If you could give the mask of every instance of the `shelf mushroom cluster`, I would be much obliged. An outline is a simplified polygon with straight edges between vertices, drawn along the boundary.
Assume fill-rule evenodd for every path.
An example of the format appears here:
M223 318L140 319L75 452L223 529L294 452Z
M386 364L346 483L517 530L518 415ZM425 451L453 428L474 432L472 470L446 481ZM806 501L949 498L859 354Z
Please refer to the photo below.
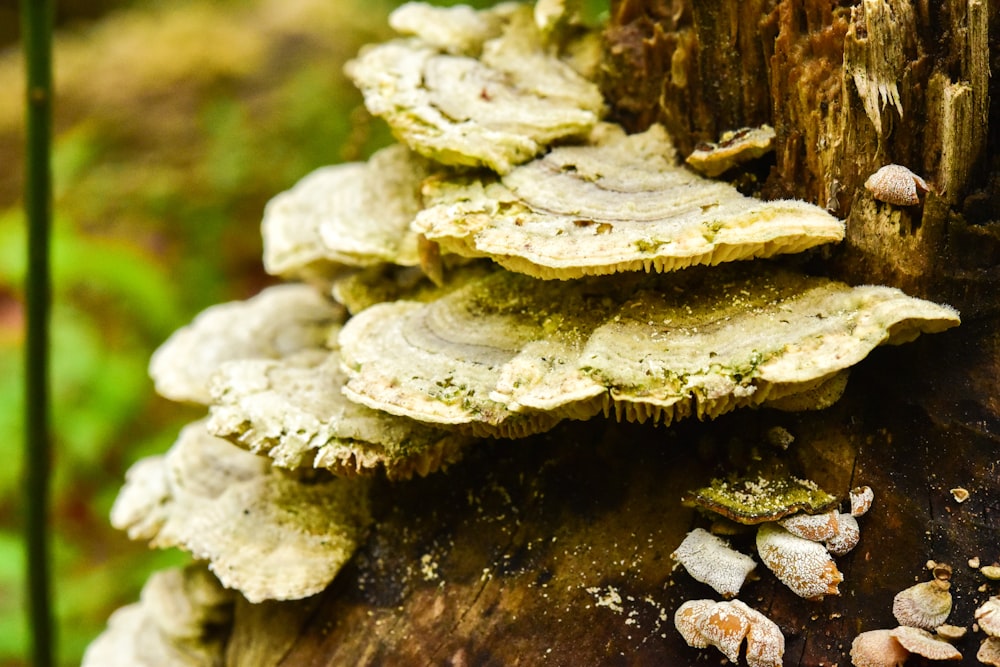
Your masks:
M632 136L602 119L606 107L592 78L599 60L598 35L556 12L510 2L478 13L464 7L441 9L414 3L395 11L390 21L402 37L364 50L347 68L372 113L385 118L400 143L377 152L368 162L324 167L268 203L262 224L265 268L276 276L301 282L269 288L251 300L213 307L168 340L152 359L151 376L164 396L207 406L208 417L187 429L169 454L136 463L113 510L114 524L155 545L178 545L207 561L220 580L252 600L302 598L324 588L355 549L369 526L367 473L399 478L427 474L457 460L478 436L517 437L550 429L561 420L605 416L666 423L688 416L711 418L736 408L766 405L791 410L823 408L840 397L848 369L881 343L897 344L959 324L956 311L880 286L852 287L763 261L741 261L803 251L844 238L843 223L816 206L800 201L760 201L682 167L666 131L659 127ZM256 529L244 529L250 513Z

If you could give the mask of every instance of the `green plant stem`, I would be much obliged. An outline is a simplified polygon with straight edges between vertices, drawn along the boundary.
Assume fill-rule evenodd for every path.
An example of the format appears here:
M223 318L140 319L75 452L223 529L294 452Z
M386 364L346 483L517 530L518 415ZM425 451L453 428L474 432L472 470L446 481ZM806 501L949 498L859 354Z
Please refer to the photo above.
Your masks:
M26 69L26 150L24 203L28 228L28 265L26 281L25 390L25 449L24 524L27 565L27 605L32 638L32 657L35 667L50 667L54 662L54 638L50 597L50 577L48 536L51 441L49 418L49 324L51 289L49 258L49 240L52 212L51 159L52 77L52 0L21 0L22 39Z

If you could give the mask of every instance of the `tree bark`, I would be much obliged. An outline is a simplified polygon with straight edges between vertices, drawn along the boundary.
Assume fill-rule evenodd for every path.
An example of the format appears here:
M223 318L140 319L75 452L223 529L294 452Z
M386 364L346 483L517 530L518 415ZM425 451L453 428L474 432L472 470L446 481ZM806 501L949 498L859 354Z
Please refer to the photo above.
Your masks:
M634 131L660 121L672 133L682 155L726 130L769 123L777 132L776 152L755 186L764 197L799 197L826 207L847 221L847 238L836 250L812 254L808 267L854 283L883 283L960 308L963 326L899 348L879 349L855 370L844 398L826 411L793 414L764 410L730 414L709 423L682 422L668 429L597 421L564 424L551 433L521 441L485 441L467 460L429 478L379 486L375 527L354 560L327 591L308 601L238 606L226 658L231 665L534 665L681 665L720 658L715 649L691 650L673 628L673 612L684 600L717 596L676 567L670 556L687 531L706 520L680 503L681 494L760 456L781 458L794 473L844 497L852 486L869 484L877 495L872 511L861 519L861 542L837 563L845 577L840 594L818 602L799 599L764 570L740 597L772 618L787 636L786 665L848 664L851 640L862 630L896 627L891 610L894 593L928 577L926 560L953 565L951 623L971 628L974 609L999 588L966 563L976 557L984 566L1000 559L1000 448L1000 301L996 292L1000 251L1000 156L989 66L997 54L997 6L984 0L863 0L856 5L825 0L620 0L612 2L604 86L615 118ZM878 202L864 186L867 176L886 163L901 163L927 179L931 187L919 206L899 207ZM767 431L779 425L796 438L785 452L768 445ZM982 635L971 632L956 645L971 662ZM752 534L732 538L745 551L752 549ZM969 490L968 501L956 501L957 488Z

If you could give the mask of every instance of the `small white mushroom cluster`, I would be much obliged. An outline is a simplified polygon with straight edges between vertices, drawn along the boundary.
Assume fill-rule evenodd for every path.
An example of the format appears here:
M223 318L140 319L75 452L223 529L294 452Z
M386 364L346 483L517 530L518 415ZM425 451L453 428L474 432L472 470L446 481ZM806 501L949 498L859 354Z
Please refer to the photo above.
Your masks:
M844 579L830 555L844 555L856 546L860 533L856 518L869 510L874 494L869 486L857 488L850 493L851 513L843 513L833 510L820 514L794 514L776 521L765 521L758 526L756 540L758 557L777 578L799 596L810 599L839 594L838 586ZM727 599L736 596L755 567L753 558L735 550L724 540L699 527L688 534L672 555L695 580L708 585ZM691 633L690 626L694 623L715 625L722 621L718 615L696 612L705 607L706 599L683 604L675 616L675 625L690 646L697 647L715 645L735 663L739 645L737 640L735 653L716 641L704 642L700 637L714 637L715 630L702 629L699 633ZM773 664L769 662L752 662L748 648L748 665ZM746 606L737 600L733 600L741 609ZM721 623L724 627L731 628L733 624ZM754 611L773 626L772 622ZM773 631L781 634L775 625Z
M690 646L701 648L716 646L732 664L738 664L741 646L746 639L745 657L749 667L781 667L785 644L784 637L777 625L765 616L738 600L716 602L709 600L692 600L682 604L674 615L675 626Z
M894 667L904 664L911 653L933 660L962 660L962 654L949 642L964 635L964 629L945 624L952 608L952 597L950 591L951 566L932 562L927 564L933 573L933 579L912 586L898 593L894 598L892 612L899 624L898 628L867 631L857 636L852 644L851 654L852 664L856 667Z

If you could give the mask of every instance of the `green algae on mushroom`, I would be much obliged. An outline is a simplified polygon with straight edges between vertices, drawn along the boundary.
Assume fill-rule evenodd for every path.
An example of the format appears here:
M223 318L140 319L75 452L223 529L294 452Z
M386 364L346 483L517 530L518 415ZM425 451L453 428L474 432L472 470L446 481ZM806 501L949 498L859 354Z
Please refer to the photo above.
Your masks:
M379 412L347 400L340 390L346 380L337 351L316 349L302 352L280 360L246 360L225 363L212 380L213 403L206 427L210 433L230 440L254 453L270 457L277 466L288 468L310 467L325 468L341 475L367 474L382 468L390 479L406 478L416 474L425 475L459 458L472 438L432 427L420 422Z
M167 454L140 460L130 471L111 511L111 523L134 539L144 539L157 548L178 547L205 561L224 586L238 590L251 602L305 598L325 588L353 553L370 522L368 486L364 479L342 479L316 473L312 479L292 476L271 467L268 461L207 433L203 420L185 427Z
M561 146L503 176L469 175L432 179L423 186L426 208L417 215L413 227L450 253L488 257L508 269L545 279L566 279L631 271L670 271L697 264L710 264L796 252L844 238L844 224L822 209L799 200L763 201L742 195L727 183L705 179L676 164L674 147L662 126L628 137L618 125L602 124L591 133L589 146Z
M838 498L819 488L814 482L797 478L778 466L765 469L755 469L745 474L730 476L724 479L713 479L709 485L689 492L682 499L683 504L713 512L744 525L754 525L777 520L802 512L815 515L826 511L838 504Z
M542 152L546 146L557 140L586 134L597 123L605 107L599 88L553 54L534 23L530 6L522 5L512 12L500 36L485 41L478 57L448 53L465 47L428 42L418 38L399 39L363 48L357 58L346 65L344 70L360 89L370 112L385 119L397 138L417 152L446 165L485 166L502 173ZM409 30L420 35L426 31L412 26Z
M393 145L374 153L366 163L355 162L323 167L307 175L292 188L274 197L266 206L261 227L264 247L263 259L265 268L270 274L323 282L346 268L364 267L387 263L409 266L418 265L417 236L410 229L410 223L420 208L419 193L420 184L432 171L429 161L400 145Z
M278 358L300 350L317 347L325 342L332 327L342 321L345 315L343 308L304 284L289 284L269 287L250 299L211 306L197 316L192 323L174 332L154 353L148 369L158 393L169 399L204 404L210 403L209 379L222 363L236 359L261 358Z
M563 418L585 419L603 411L633 421L670 421L691 415L709 419L736 408L755 406L812 389L866 357L878 344L909 341L921 332L937 332L959 324L955 310L911 297L889 287L853 287L768 266L741 264L652 276L633 274L565 282L537 280L502 270L472 282L430 303L399 302L375 305L352 318L340 332L341 351L350 378L344 389L350 399L384 411L434 423L461 425L478 434L516 436L547 429Z

